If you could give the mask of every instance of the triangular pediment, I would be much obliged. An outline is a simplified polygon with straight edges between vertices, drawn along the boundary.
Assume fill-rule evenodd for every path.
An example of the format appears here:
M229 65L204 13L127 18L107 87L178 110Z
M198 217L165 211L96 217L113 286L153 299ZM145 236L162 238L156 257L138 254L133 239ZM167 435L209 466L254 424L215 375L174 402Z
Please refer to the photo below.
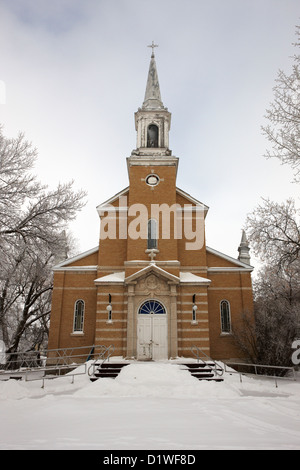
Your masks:
M174 275L159 267L154 263L150 263L149 265L124 279L126 284L136 281L143 277L147 276L152 273L157 275L161 277L170 282L177 283L181 282L179 277Z

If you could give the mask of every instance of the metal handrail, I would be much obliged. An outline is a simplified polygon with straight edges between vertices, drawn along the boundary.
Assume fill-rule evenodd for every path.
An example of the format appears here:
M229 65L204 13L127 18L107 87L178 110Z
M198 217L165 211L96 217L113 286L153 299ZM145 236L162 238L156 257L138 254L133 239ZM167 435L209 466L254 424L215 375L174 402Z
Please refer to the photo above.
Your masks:
M278 387L277 380L292 380L288 377L284 376L276 376L275 374L271 375L265 374L258 374L257 368L273 369L284 370L293 372L293 381L297 381L296 373L294 367L281 366L271 365L258 364L246 363L242 363L230 361L224 363L224 368L225 372L230 373L226 368L227 365L228 367L232 366L253 367L255 372L256 373L246 372L242 372L234 369L229 371L231 373L235 373L239 374L240 378L240 382L242 382L242 375L249 376L256 376L274 379L276 387Z
M110 358L115 349L115 346L111 344L112 345L107 346L101 345L101 351L97 358L98 359L95 359L93 363L89 366L88 371L88 375L90 376L94 375L96 365L102 358L101 368L105 361L109 361ZM92 368L92 373L90 372L91 370Z
M203 364L204 364L213 372L217 374L215 375L222 376L224 372L224 368L218 363L210 357L196 345L194 345L191 347L191 351L197 359L197 361L201 360ZM200 357L200 353L204 355L209 361L214 363L215 367L212 367L205 361Z
M11 356L7 364L3 364L3 370L0 369L0 377L11 376L15 376L20 373L24 374L37 371L46 373L55 371L60 375L63 370L70 370L74 369L90 360L91 357L95 357L95 356L100 348L100 352L97 358L106 356L106 360L111 356L114 349L113 345L108 346L100 345L92 345L88 346L51 349L46 349L38 351L17 352L12 354L14 360Z
M44 388L45 380L60 378L68 376L72 378L73 384L75 376L87 374L87 354L91 355L96 346L86 346L76 348L65 348L51 349L39 351L18 352L13 354L15 360L10 358L7 364L3 364L3 368L0 372L0 380L15 379L22 379L26 381L31 381L42 380L42 388Z
M41 369L41 367L52 369L56 367L65 368L71 367L71 365L85 362L95 348L99 346L91 345L93 346L87 346L67 348L48 349L27 351L25 352L8 353L9 359L3 366L3 368L10 373L19 369Z

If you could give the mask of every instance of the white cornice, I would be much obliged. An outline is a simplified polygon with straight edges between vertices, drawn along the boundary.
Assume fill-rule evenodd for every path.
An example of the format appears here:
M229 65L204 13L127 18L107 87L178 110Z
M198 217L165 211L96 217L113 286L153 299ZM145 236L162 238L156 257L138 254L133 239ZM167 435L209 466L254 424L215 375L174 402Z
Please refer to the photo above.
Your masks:
M62 267L57 267L53 268L53 271L57 272L61 271L72 272L80 272L78 271L87 272L97 272L98 267L96 266L98 265L93 265L89 266L80 266Z
M209 253L213 254L230 262L236 265L235 267L208 267L208 272L209 270L212 272L217 270L219 271L223 270L224 271L240 270L253 271L254 267L240 261L240 260L236 259L218 251L207 246L206 247L206 251Z
M248 268L242 267L212 267L207 269L208 274L209 273L226 272L232 273L233 272L252 272L254 268L248 266Z
M53 267L53 270L57 271L58 270L64 270L59 268L67 268L68 266L68 265L74 262L76 262L84 258L85 257L95 253L98 251L99 247L98 246L94 248L84 252L66 260L65 260L58 264ZM83 269L84 268L90 268L92 267L90 266L73 266L75 267L70 267L70 269L79 268ZM95 267L93 266L92 266L93 269Z
M160 154L154 155L156 154L148 155L132 155L129 157L127 157L127 168L129 173L130 166L153 166L151 167L158 166L176 166L176 175L178 169L179 159L178 157ZM168 149L161 149L166 151Z

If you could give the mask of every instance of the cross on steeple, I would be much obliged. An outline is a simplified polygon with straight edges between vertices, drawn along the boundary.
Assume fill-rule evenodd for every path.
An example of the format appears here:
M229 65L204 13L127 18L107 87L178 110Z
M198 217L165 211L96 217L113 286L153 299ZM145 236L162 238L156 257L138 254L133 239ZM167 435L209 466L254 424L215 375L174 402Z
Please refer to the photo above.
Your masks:
M151 47L152 49L152 53L151 57L154 57L154 48L159 46L155 44L154 45L154 41L152 41L152 44L147 46L147 47Z

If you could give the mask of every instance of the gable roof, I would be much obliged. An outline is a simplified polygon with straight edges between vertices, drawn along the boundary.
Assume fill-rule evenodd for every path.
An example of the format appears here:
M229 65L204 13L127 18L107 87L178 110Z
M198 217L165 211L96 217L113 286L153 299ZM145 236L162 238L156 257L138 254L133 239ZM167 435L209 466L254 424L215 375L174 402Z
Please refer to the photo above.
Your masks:
M97 206L96 208L98 212L99 214L99 212L107 210L107 205L111 205L115 202L122 196L123 196L129 192L130 187L128 185L127 187L120 191L110 198ZM204 210L206 214L210 208L205 204L193 197L192 196L181 189L177 187L176 188L176 193L188 200L191 204L193 204L197 206L201 206ZM122 210L127 209L127 207L121 207ZM115 209L118 210L117 206Z
M253 271L254 267L243 262L230 256L220 252L214 249L207 246L206 245L206 250L207 252L217 256L236 265L236 270L237 269L243 268L245 270L249 271ZM208 270L212 271L223 270L231 270L235 269L234 267L208 267Z
M99 250L98 246L94 248L81 253L59 263L52 268L56 271L60 270L71 269L77 269L82 268L80 269L86 268L95 269L98 267L96 266L69 266L69 265L86 257L95 253Z

